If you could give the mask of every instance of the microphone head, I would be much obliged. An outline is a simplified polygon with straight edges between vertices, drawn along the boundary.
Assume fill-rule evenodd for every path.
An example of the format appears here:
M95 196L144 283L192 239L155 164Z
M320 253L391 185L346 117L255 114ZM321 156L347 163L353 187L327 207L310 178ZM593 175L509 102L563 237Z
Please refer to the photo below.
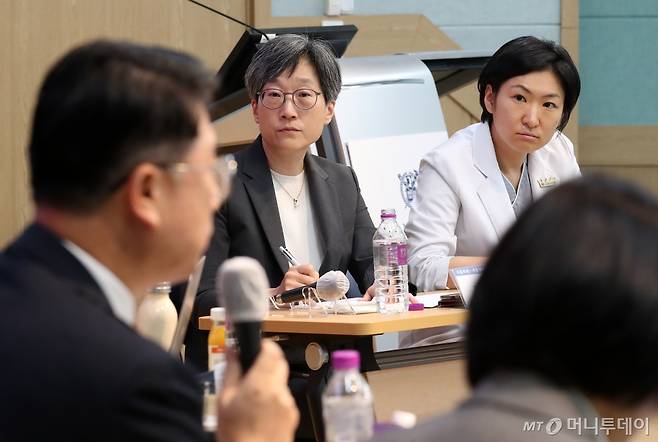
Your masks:
M333 301L338 299L345 295L349 289L350 285L349 280L343 272L339 271L330 271L321 276L318 280L316 286L316 290L319 297L328 301Z
M227 260L218 268L216 280L216 287L219 304L225 306L227 316L232 323L245 322L259 322L264 319L268 311L268 292L269 284L263 268L255 259L247 257L236 257Z

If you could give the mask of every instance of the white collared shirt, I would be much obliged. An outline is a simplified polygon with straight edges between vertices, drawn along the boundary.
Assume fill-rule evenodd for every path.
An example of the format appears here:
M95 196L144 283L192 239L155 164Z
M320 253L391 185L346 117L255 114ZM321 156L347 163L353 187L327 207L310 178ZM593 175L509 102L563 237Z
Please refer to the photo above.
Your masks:
M132 328L135 324L136 308L135 299L130 291L120 279L105 266L91 255L69 240L63 240L63 245L86 269L101 289L109 303L113 312L118 318Z

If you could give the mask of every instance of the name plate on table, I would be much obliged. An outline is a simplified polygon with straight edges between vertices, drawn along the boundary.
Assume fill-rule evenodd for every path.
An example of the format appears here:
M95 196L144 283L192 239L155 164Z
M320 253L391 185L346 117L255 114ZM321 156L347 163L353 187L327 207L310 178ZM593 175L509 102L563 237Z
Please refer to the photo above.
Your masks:
M451 278L459 290L465 308L469 308L470 302L477 282L484 268L483 263L478 265L474 265L454 268L449 271Z

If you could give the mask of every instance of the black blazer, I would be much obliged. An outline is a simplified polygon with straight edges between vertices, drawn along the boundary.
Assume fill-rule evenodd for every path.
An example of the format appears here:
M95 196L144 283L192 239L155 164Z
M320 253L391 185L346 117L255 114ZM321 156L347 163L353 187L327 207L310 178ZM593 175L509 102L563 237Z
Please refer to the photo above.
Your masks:
M226 202L216 214L214 234L206 254L206 261L198 293L197 304L200 308L204 306L204 314L208 314L209 308L216 305L214 281L218 267L228 258L238 256L251 256L263 265L271 287L279 285L289 265L277 248L285 243L269 166L259 136L251 146L236 154L238 167L231 194ZM330 270L350 271L363 294L373 281L372 240L375 229L361 195L356 177L351 168L308 153L304 163L311 201L317 224L324 257L318 271L321 275Z
M106 298L88 272L62 245L60 239L42 227L32 225L0 255L0 440L13 441L53 440L61 441L204 441L201 423L201 395L194 379L184 366L158 347L137 335L135 331L115 317Z
M263 265L271 287L279 285L289 265L278 249L285 242L269 167L260 136L250 146L236 154L238 166L231 193L226 202L215 215L215 231L206 254L206 261L197 296L194 316L188 331L186 354L198 361L198 368L203 368L203 356L196 356L197 350L204 355L205 333L198 338L197 317L209 314L210 308L216 306L215 279L218 267L228 258L238 256L251 256ZM362 293L373 283L372 239L375 229L359 189L357 178L351 168L311 154L307 154L304 163L312 207L315 215L324 257L319 270L320 275L332 270L350 271Z

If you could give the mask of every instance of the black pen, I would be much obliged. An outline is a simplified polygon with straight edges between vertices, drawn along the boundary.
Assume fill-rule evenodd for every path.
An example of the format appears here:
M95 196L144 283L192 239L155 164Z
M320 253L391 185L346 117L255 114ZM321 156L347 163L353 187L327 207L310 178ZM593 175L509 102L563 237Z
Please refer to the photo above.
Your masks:
M291 266L296 266L300 264L299 262L285 246L281 246L280 245L279 250L283 256L287 259Z

